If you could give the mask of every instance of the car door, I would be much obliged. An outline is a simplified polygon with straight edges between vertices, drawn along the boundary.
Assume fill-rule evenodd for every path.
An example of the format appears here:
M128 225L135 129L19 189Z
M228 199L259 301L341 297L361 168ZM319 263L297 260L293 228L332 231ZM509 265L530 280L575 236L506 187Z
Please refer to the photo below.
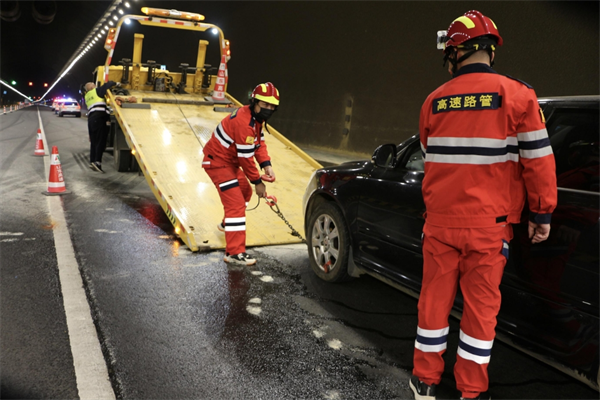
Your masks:
M423 160L418 137L403 148L398 157L395 167L382 167L375 165L362 184L363 191L357 212L357 249L356 256L362 265L396 280L408 280L418 287L421 281L422 271L421 238L424 221L423 214L425 209L421 192L421 184L423 177Z
M544 111L548 118L547 128L556 162L558 194L558 205L553 213L550 236L545 242L532 246L527 234L527 223L514 225L515 236L511 244L511 252L502 283L503 302L498 324L510 323L510 330L529 340L531 344L551 350L555 357L568 365L590 366L598 356L598 330L599 256L600 231L599 224L600 211L599 166L599 153L598 102L594 107L584 108L566 104L549 105Z

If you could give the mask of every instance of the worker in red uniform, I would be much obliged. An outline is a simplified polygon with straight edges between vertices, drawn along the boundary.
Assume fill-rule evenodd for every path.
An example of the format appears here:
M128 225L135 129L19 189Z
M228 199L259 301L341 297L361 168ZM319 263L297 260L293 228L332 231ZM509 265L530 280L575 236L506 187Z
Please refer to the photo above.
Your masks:
M203 149L204 157L202 165L217 188L225 213L224 219L219 225L219 230L225 231L226 245L225 262L246 265L253 265L257 262L252 256L246 253L245 241L246 237L245 209L252 195L252 189L248 181L254 185L257 196L261 198L266 196L266 187L255 164L255 159L264 171L263 179L271 182L275 180L275 174L272 167L262 129L279 105L279 92L271 82L257 85L251 95L250 104L238 109L222 120Z
M493 21L477 11L469 11L452 22L447 31L438 35L440 47L444 49L452 79L431 93L422 106L420 117L420 138L425 165L422 189L426 210L423 234L423 256L424 260L422 289L418 304L418 323L414 354L414 369L409 384L417 400L433 400L444 369L442 355L446 350L449 327L448 319L459 284L464 299L454 376L462 399L489 399L487 367L490 359L501 298L499 287L508 255L513 223L518 223L527 196L529 207L529 236L533 244L548 239L552 214L557 202L555 163L543 116L533 89L521 81L496 73L492 68L496 47L502 45L502 39Z

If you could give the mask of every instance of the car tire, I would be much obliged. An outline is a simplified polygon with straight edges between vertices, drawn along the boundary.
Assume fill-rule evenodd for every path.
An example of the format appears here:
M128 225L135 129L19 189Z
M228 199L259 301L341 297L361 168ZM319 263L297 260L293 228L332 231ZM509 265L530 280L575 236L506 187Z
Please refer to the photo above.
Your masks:
M63 117L63 114L59 112L58 115L59 117Z
M76 116L77 118L81 118L81 113L77 113Z
M308 237L307 242L309 257L309 262L314 273L322 280L333 283L344 282L353 279L348 273L348 261L350 250L350 235L343 215L337 204L330 202L323 202L308 216L307 233Z

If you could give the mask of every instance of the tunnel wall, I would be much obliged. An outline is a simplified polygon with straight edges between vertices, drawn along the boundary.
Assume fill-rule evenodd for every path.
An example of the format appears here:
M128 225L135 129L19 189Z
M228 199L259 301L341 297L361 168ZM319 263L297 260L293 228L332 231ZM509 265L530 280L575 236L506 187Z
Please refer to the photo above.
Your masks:
M229 63L229 92L244 103L256 83L272 81L281 90L281 105L270 122L290 139L302 147L317 147L370 154L377 145L384 143L398 143L417 132L420 107L428 94L451 77L442 64L442 54L435 46L436 32L447 28L451 21L471 9L477 9L494 20L504 40L504 45L497 50L495 70L522 80L534 87L538 96L577 95L599 94L599 2L517 1L487 1L467 2L445 1L247 1L168 1L168 8L203 13L207 21L220 26L231 43L232 58ZM63 81L75 94L81 83L89 81L96 66L104 63L106 52L97 45ZM196 42L192 39L188 42L146 42L143 49L176 50L178 57L165 63L195 62ZM144 1L145 6L167 7L164 1Z
M223 21L232 44L232 59L229 65L229 90L237 99L245 100L255 84L271 80L281 91L281 105L271 123L298 145L370 154L377 145L385 143L398 143L418 132L419 108L429 93L451 77L442 65L442 54L435 46L436 31L447 28L451 21L468 10L476 8L494 20L504 40L504 45L497 50L495 69L500 73L513 76L532 85L538 96L599 94L599 44L598 3L528 2L336 2L251 2L230 8L231 15Z

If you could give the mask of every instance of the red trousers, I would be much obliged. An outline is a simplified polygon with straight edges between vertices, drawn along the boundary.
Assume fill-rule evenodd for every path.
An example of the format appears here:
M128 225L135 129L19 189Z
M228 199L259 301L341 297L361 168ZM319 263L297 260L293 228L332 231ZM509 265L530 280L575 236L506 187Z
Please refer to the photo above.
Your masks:
M246 203L250 201L253 192L251 186L242 170L238 167L222 167L220 168L206 168L205 170L217 188L220 198L224 208L224 215L223 223L225 227L226 247L226 253L233 255L245 252L246 230L245 215Z
M512 226L508 224L489 228L448 228L433 226L426 223L424 227L423 251L424 263L422 288L418 304L418 325L415 345L413 374L428 385L439 384L444 368L443 354L446 348L449 325L448 319L459 285L464 299L463 314L460 324L459 344L454 372L457 386L463 397L476 397L479 393L487 391L489 381L487 371L495 335L496 317L500 308L501 298L499 287L508 255L508 244L512 238Z

